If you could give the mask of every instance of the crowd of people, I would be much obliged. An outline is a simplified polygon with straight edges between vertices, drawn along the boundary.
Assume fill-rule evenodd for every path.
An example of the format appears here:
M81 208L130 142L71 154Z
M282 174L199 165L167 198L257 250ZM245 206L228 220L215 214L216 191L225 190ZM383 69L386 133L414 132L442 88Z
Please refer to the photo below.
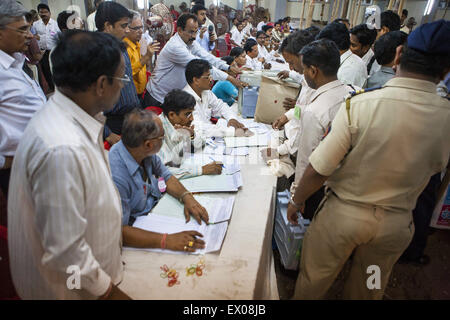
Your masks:
M362 23L350 28L341 18L321 28L313 26L300 30L292 29L289 16L270 24L267 16L256 25L252 17L234 19L230 37L232 47L226 57L214 55L217 37L203 1L197 1L182 15L170 8L176 20L176 31L163 47L150 37L141 14L112 1L95 0L96 11L88 16L86 28L75 12L61 12L55 22L48 4L39 4L36 12L29 12L16 0L0 0L0 190L8 199L8 216L1 218L1 224L8 227L9 258L13 283L19 296L26 299L128 299L128 295L117 287L123 276L121 245L191 252L206 246L201 234L193 230L172 234L161 234L132 227L134 221L151 210L166 191L183 204L186 222L192 217L200 224L209 222L208 212L181 183L184 178L222 174L223 165L215 160L203 166L186 162L186 155L202 149L211 137L249 137L255 134L241 122L235 108L239 88L247 86L238 76L245 71L276 70L280 79L291 78L302 86L296 99L285 98L286 113L272 123L273 130L283 130L284 138L277 148L262 148L261 155L265 161L287 156L295 166L295 174L289 178L291 196L287 216L292 224L298 224L298 213L312 221L303 242L299 272L294 299L322 299L347 260L352 258L352 269L344 291L345 298L381 299L393 266L397 260L425 264L428 258L423 254L430 215L436 200L433 196L441 181L439 174L447 169L450 153L450 104L448 100L450 61L450 22L441 20L414 28L415 21L406 20L408 12L404 10L401 18L392 11L381 12L381 25L375 28ZM381 284L377 291L366 287L366 268L377 264L381 270ZM79 266L81 271L81 290L68 290L66 268L71 265Z

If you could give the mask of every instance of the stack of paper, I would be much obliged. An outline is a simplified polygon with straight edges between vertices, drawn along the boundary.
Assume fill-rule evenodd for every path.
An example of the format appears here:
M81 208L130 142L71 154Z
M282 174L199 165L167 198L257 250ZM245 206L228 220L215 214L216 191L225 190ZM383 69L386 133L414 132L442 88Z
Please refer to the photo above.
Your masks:
M229 220L231 217L235 196L233 195L222 197L215 197L204 195L194 195L195 199L207 210L209 218L209 223L217 223ZM169 216L180 220L184 222L185 221L184 208L184 204L181 203L176 199L166 193L152 210L150 214L156 215Z
M217 155L224 155L241 156L245 156L249 154L249 150L248 147L234 148L226 148L223 139L220 140L222 141L215 141L211 139L210 138L209 143L207 143L202 151L202 153L206 154Z
M170 234L175 233L194 230L204 235L201 239L205 241L206 245L204 249L199 249L191 254L203 254L213 252L220 250L222 244L225 236L228 225L228 222L207 225L206 223L199 224L193 219L188 223L186 225L185 221L177 218L152 214L139 217L132 226L134 227L158 233L166 233ZM153 248L144 249L128 248L129 249L178 254L188 254L188 252L176 251Z
M247 147L266 146L268 145L269 138L267 134L263 134L261 135L256 135L249 137L225 137L225 143L227 148Z
M218 175L203 175L195 177L180 180L184 187L191 192L197 192L195 193L204 192L237 192L242 185L242 177L239 171L233 174L226 174L226 172L222 172L222 174Z

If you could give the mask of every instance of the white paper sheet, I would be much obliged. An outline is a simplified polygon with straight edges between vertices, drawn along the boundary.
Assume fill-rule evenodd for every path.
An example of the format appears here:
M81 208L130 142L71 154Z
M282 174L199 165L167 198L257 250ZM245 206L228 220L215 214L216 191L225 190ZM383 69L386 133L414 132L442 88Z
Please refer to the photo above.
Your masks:
M269 138L267 134L263 134L261 135L255 135L251 137L227 137L224 139L227 148L246 147L267 146L268 144Z
M209 217L209 223L215 223L230 220L235 198L236 196L232 195L225 197L217 197L206 195L194 195L194 198L207 210ZM185 222L184 207L179 201L166 193L160 200L156 206L152 210L150 214L156 215L167 216L178 219L184 223ZM193 222L192 216L190 222Z
M201 239L205 241L206 245L204 249L199 249L192 253L178 251L174 251L166 249L150 248L143 249L126 247L125 249L168 253L175 254L203 254L213 252L220 250L222 244L225 236L228 225L228 222L224 222L216 224L207 225L205 222L200 225L193 219L187 224L182 220L172 217L164 216L153 214L148 215L139 217L132 226L134 227L154 232L171 234L186 231L190 231L192 230L197 231L203 235Z

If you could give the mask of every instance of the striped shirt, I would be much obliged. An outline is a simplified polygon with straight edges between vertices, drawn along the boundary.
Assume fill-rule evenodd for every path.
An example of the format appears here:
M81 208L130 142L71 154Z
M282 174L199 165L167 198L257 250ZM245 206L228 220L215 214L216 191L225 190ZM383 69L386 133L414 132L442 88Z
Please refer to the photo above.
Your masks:
M175 129L163 112L159 117L161 119L165 134L163 143L158 155L163 163L167 166L169 170L176 178L180 179L198 176L202 175L202 165L187 164L183 162L187 155L191 153L191 146L193 146L195 150L201 149L205 142L201 135L196 135L192 142L189 136L184 135Z
M22 299L95 299L106 292L111 282L118 284L122 280L123 268L121 260L121 218L122 214L119 195L112 180L107 156L101 137L102 125L60 92L56 91L42 110L38 111L30 122L18 147L13 163L8 204L8 239L12 277L17 292ZM68 289L68 283L77 284L68 277L80 275L80 289Z

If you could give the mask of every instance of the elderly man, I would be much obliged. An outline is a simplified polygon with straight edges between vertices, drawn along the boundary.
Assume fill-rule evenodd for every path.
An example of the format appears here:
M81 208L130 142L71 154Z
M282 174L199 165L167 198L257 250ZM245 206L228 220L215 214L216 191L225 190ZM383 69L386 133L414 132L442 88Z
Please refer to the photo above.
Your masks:
M41 17L41 20L34 22L33 26L36 31L38 37L38 41L40 49L45 52L40 62L43 74L48 84L50 92L54 92L54 84L52 79L52 75L49 62L49 57L51 50L55 47L57 34L61 32L56 21L53 19L51 19L51 12L49 6L46 4L40 3L37 7L39 16Z
M172 174L163 164L157 154L163 143L165 133L160 119L154 113L144 110L136 109L127 114L124 124L121 141L112 147L109 157L113 179L119 191L122 204L122 232L124 244L128 246L142 248L158 248L192 252L199 248L204 248L204 241L195 237L203 235L195 231L187 231L169 235L146 231L132 226L136 218L149 212L158 201L166 190L168 194L180 200L185 206L186 223L190 220L191 214L200 225L202 220L208 223L208 213ZM163 182L166 186L162 187Z
M53 75L57 90L42 110L33 117L24 133L27 138L20 141L13 164L8 203L8 231L12 274L15 287L21 299L71 299L128 298L117 286L122 280L123 268L121 257L121 216L120 199L111 177L109 163L103 147L102 126L94 117L98 113L112 108L118 99L122 87L125 68L119 42L112 36L102 33L93 33L69 30L62 34L52 54ZM68 273L76 272L80 282L68 285Z
M30 31L30 26L25 19L26 9L15 1L11 0L7 0L0 3L0 115L0 189L6 196L8 189L10 170L17 146L23 135L24 130L34 113L38 110L45 104L46 100L45 96L38 84L27 75L22 69L25 62L25 55L22 53L28 50L28 46L33 37ZM4 221L3 216L0 221L2 225Z
M196 103L195 98L190 94L184 91L178 89L174 89L166 95L163 105L164 113L160 117L165 133L163 144L158 154L162 161L169 169L172 174L179 179L187 178L202 175L208 175L221 174L222 170L222 164L213 162L204 166L184 163L186 154L190 154L192 149L200 151L206 141L201 135L197 135L192 124L193 118L193 114Z
M395 61L396 77L388 81L383 88L347 98L340 108L333 122L331 131L309 157L309 163L292 198L287 211L289 221L297 223L297 211L303 211L303 202L326 182L329 189L326 198L311 224L303 241L299 275L294 297L300 299L316 299L323 298L348 258L353 254L351 270L344 288L343 297L347 299L382 299L392 268L411 240L414 230L411 213L419 196L433 174L443 171L448 164L450 153L449 135L450 102L436 94L436 85L450 70L450 21L439 21L423 25L411 33L405 47L398 47Z
M106 117L105 136L107 141L111 144L117 143L119 139L118 135L120 135L125 114L133 109L141 105L137 95L136 88L133 80L133 73L130 58L124 45L122 52L126 69L124 80L125 85L120 92L120 99L113 109L104 113ZM108 33L114 36L121 42L129 32L129 21L132 16L128 9L118 3L107 1L101 3L98 8L96 16L96 24L98 31Z
M147 89L151 95L152 106L160 106L162 103L167 93L173 89L183 89L186 85L186 79L182 76L185 72L186 66L191 60L200 58L208 61L214 66L220 69L228 71L229 70L236 74L241 73L236 67L231 67L224 61L215 57L206 51L195 41L198 30L198 21L197 16L190 14L182 14L177 21L177 33L168 41L159 55L156 64L155 69L147 85ZM215 80L228 80L238 87L244 86L237 78L213 67L212 73Z
M211 78L210 65L206 60L196 59L190 62L186 67L185 73L187 84L183 90L192 95L196 99L196 104L193 115L194 119L193 123L197 132L204 137L240 136L246 135L247 137L254 134L236 119L236 115L232 112L230 107L224 102L216 97L210 89ZM212 124L210 120L213 117L221 118L217 124Z
M37 110L41 109L46 101L45 96L38 84L27 75L22 69L25 64L26 57L23 53L27 51L33 37L30 31L30 24L24 19L27 12L25 8L14 0L0 1L0 192L7 198L12 163L20 140L28 123ZM2 258L0 262L0 269L3 270L0 275L1 290L0 297L5 298L10 298L16 295L11 279L9 262L6 241L0 241L0 250ZM7 219L6 210L0 210L0 227L7 226Z
M132 70L133 79L138 96L144 108L150 106L148 91L146 92L145 97L142 97L146 87L147 81L147 65L151 60L155 52L159 50L159 43L157 42L147 45L146 55L141 55L141 48L140 41L142 37L144 28L142 17L138 12L134 12L129 27L129 31L123 41L127 44L127 52L130 59Z

